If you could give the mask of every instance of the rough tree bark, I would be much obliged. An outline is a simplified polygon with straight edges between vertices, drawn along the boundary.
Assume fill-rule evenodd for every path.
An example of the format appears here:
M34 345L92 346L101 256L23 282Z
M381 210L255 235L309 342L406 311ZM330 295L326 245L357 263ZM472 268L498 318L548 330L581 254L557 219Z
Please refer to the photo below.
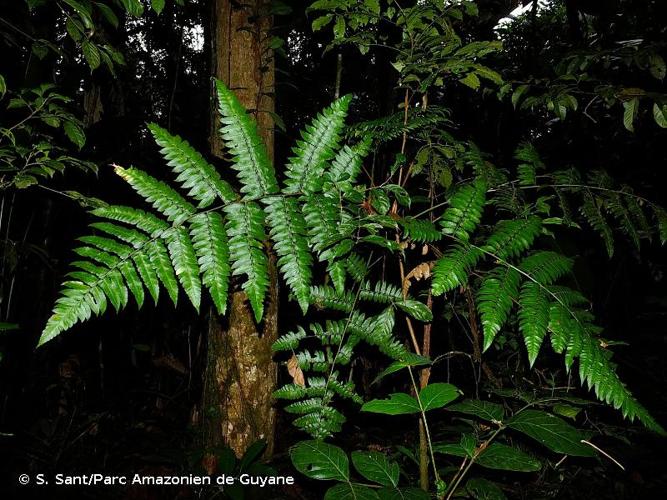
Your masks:
M275 261L271 260L271 281L263 322L256 325L245 293L237 289L232 293L227 319L220 318L212 312L209 320L208 351L203 403L204 444L210 451L224 444L231 447L239 457L251 443L259 439L267 440L266 456L271 456L274 441L275 411L272 405L272 393L275 389L277 374L272 358L271 344L277 337L278 294ZM224 82L237 94L241 102L255 117L262 137L272 159L274 142L272 113L274 110L274 67L272 51L267 48L272 19L268 14L268 2L264 0L247 0L242 3L226 0L214 0L211 31L212 47L212 75ZM218 132L219 125L216 109L216 101L212 101L210 144L212 152L217 157L223 157L223 145Z

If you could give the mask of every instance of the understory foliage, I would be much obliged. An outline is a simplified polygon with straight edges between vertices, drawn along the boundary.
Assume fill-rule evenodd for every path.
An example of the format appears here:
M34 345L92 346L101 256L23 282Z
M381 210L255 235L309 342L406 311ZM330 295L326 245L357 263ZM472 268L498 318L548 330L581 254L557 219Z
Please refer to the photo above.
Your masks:
M126 206L102 206L91 211L101 221L91 224L96 233L79 238L83 245L74 250L81 258L75 262L41 338L43 344L79 322L104 313L109 303L117 310L126 306L131 295L140 307L148 294L156 303L162 288L176 305L179 285L195 308L200 308L202 288L207 289L219 313L225 314L230 277L239 276L257 321L261 321L268 282L267 234L278 256L279 270L305 315L310 305L341 312L345 317L283 335L275 344L275 350L296 351L300 369L321 374L308 378L307 386L292 384L281 388L276 396L297 401L285 409L300 416L295 423L319 439L339 430L344 417L330 404L334 395L359 401L352 384L341 378L338 369L350 363L355 345L363 339L395 361L411 363L415 357L393 334L397 311L427 322L433 315L423 303L408 296L396 284L367 278L372 252L361 255L360 250L378 248L400 253L405 243L430 244L442 255L433 263L431 289L434 296L451 293L460 287L473 287L484 333L485 351L514 313L532 366L546 338L555 352L563 354L568 372L576 359L581 382L594 389L597 397L655 430L660 428L616 376L611 356L589 310L587 298L560 282L571 273L572 259L539 243L553 236L549 228L566 224L573 196L580 196L582 217L603 236L611 254L613 250L612 222L639 244L639 239L652 237L655 226L664 242L665 219L663 210L651 205L656 224L649 223L645 208L628 188L614 189L604 174L597 174L585 185L571 172L557 172L535 185L539 159L528 145L518 150L518 180L510 181L506 170L472 165L477 178L452 189L438 222L418 217L399 218L388 215L392 201L410 207L410 195L397 184L371 188L354 183L369 143L341 146L341 132L351 97L343 97L319 114L302 134L286 167L285 187L280 187L254 123L229 89L217 82L222 132L241 186L238 192L197 152L182 139L153 124L149 127L185 195L138 169L115 166L116 173L153 207L154 212ZM314 257L327 269L329 284L313 285ZM524 191L557 191L561 197L545 195L530 203ZM305 339L316 339L320 350L299 349ZM370 315L364 303L376 304L382 311ZM402 236L398 244L391 236L393 231Z
M140 308L149 296L156 303L163 292L176 305L180 289L198 311L206 290L219 313L225 315L230 287L241 286L259 323L269 285L269 252L275 252L280 273L304 315L314 312L315 320L277 338L273 350L286 353L291 382L276 390L275 397L287 401L284 410L295 416L294 425L314 438L297 444L290 452L296 468L313 479L337 481L325 498L379 498L374 490L353 481L347 452L323 441L342 431L348 409L360 404L363 412L391 415L419 415L424 425L438 497L458 491L480 499L498 486L478 477L461 483L470 465L522 472L540 471L542 462L503 438L517 432L560 454L588 457L595 455L585 434L544 409L557 402L580 403L572 396L527 399L497 391L497 396L521 400L512 406L466 397L453 384L438 382L418 386L412 370L437 369L438 358L420 355L412 320L428 324L434 320L432 300L462 309L468 299L467 320L481 324L481 351L508 349L506 338L520 339L530 368L547 348L562 356L567 374L577 374L581 384L628 419L659 433L665 432L618 377L609 342L595 319L589 300L576 288L572 273L575 257L558 249L557 236L581 229L596 232L611 257L617 232L639 248L643 240L667 240L666 212L599 170L582 177L577 169L549 170L531 143L519 145L512 164L497 166L470 141L459 141L446 130L450 111L436 105L413 109L344 129L351 96L336 99L304 128L279 179L253 121L230 90L217 81L221 131L237 181L218 171L183 139L155 125L148 126L175 180L167 184L134 167L114 169L152 208L106 205L94 208L93 234L81 238L76 260L40 339L42 344L108 308L123 309L132 297ZM426 35L409 57L395 65L407 94L420 86L440 85L450 77L472 90L481 87L481 78L497 85L500 76L477 61L500 47L495 43L465 44L456 36L436 65L447 70L422 72L421 57L442 45ZM351 373L361 342L385 355L391 363L376 379L408 373L413 393L398 393L364 402ZM380 452L352 452L354 470L381 489L380 498L424 498L423 492L399 484L398 466ZM429 432L427 413L443 409L472 418L474 433L462 433L459 442L438 442ZM403 147L382 179L362 178L364 160L381 144L403 137ZM427 1L401 21L418 32L430 21L438 37L447 31L448 23ZM463 458L467 468L446 486L435 463L435 453ZM406 189L408 175L436 177L441 192L428 198ZM409 134L418 138L413 162L408 162L404 144ZM371 30L355 35L353 28L348 37L362 45L372 43ZM335 8L329 8L322 25L346 18ZM383 270L399 262L400 278ZM462 2L468 15L475 10L473 2ZM560 408L562 417L577 410ZM373 24L371 15L361 29ZM325 11L327 2L315 2ZM367 2L374 13L376 2Z
M476 2L426 0L403 5L390 1L323 0L310 6L314 31L331 28L334 38L327 51L352 43L363 55L389 44L401 103L393 114L357 123L346 123L351 95L336 100L304 127L283 168L274 168L252 118L222 81L216 83L222 139L227 149L229 171L218 170L185 140L152 123L148 127L172 176L160 180L135 167L113 167L145 203L122 207L80 197L92 210L91 233L80 238L73 263L40 340L40 346L94 316L167 297L175 305L186 299L198 311L210 300L219 314L226 314L230 290L243 289L257 322L261 322L270 285L269 262L273 255L288 292L305 317L301 325L282 334L273 345L277 360L285 362L290 380L273 394L308 440L296 443L289 452L296 469L311 479L333 481L325 499L430 498L427 489L439 497L505 498L497 482L467 475L471 465L497 471L546 472L550 453L590 458L597 455L589 433L571 424L590 402L574 396L571 389L502 389L491 380L482 386L489 398L458 389L470 381L443 375L442 362L455 352L425 352L416 336L434 324L433 336L462 329L471 339L473 354L463 353L481 373L491 355L518 354L517 367L538 368L548 355L562 360L563 372L628 419L664 435L664 429L635 398L617 374L610 340L592 312L594 307L578 287L574 269L578 256L561 248L560 238L583 231L599 236L599 247L612 258L619 236L639 251L647 243L667 241L667 212L602 170L577 168L554 169L529 141L518 146L513 159L496 163L470 140L457 138L458 124L447 100L455 102L459 91L495 96L522 113L544 109L560 123L577 112L578 102L595 92L586 109L623 107L623 126L630 132L649 109L656 125L666 127L665 95L586 76L590 69L611 63L648 71L657 82L665 78L660 46L634 47L634 39L614 50L580 52L562 61L557 79L533 78L506 83L508 73L487 67L487 57L504 56L500 40L482 41L457 33L458 24L478 15ZM52 143L55 131L80 148L85 140L81 123L67 109L67 100L50 86L7 92L0 76L0 95L20 120L0 130L0 159L5 165L4 187L25 188L70 167L94 171L94 164L75 159ZM93 2L64 2L67 35L92 71L122 64L122 57L92 24L91 14L113 27L118 19L107 3L139 17L141 1ZM423 449L402 447L348 451L332 444L350 416L357 413L419 418ZM359 388L359 367L368 351L380 353L388 365L373 382L395 381L404 391L368 399ZM419 463L421 489L406 484L405 463ZM442 455L458 461L452 469L439 466ZM152 9L159 15L166 3L153 0ZM388 27L402 36L379 36ZM246 456L258 457L261 451L251 448ZM512 43L511 29L500 38ZM541 130L526 135L538 141Z

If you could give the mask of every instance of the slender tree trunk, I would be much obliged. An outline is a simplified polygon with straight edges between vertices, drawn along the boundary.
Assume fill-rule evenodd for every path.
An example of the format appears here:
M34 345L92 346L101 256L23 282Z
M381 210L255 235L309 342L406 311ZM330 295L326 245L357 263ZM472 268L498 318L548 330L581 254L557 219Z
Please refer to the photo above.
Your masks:
M204 434L205 446L211 450L224 444L230 446L239 457L251 443L259 439L267 440L267 456L271 456L274 441L275 411L272 406L272 393L275 389L277 373L272 357L271 345L277 336L278 290L274 258L271 262L271 284L263 321L259 325L255 323L245 293L237 289L232 294L227 319L220 318L212 311L209 323L208 352L203 404ZM273 54L267 47L272 20L268 15L268 2L264 0L248 0L242 4L227 0L213 0L213 23L211 27L213 76L221 80L239 96L241 102L254 116L271 158L273 154L274 71ZM212 104L210 142L213 155L223 157L223 145L218 132L219 124L214 100Z

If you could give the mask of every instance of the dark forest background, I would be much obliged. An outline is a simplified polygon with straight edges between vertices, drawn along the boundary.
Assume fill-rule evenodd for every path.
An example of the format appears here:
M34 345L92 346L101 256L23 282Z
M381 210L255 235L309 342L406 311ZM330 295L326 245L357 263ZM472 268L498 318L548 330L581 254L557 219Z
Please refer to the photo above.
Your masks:
M24 188L6 182L1 193L1 321L18 327L0 332L0 452L2 464L1 498L210 498L215 493L186 488L37 489L17 486L18 473L199 473L202 469L201 431L195 412L201 400L207 348L208 318L184 304L175 309L167 302L137 311L135 306L91 320L38 349L34 348L55 300L75 242L90 222L86 196L121 203L132 203L132 195L109 165L137 166L158 177L165 167L145 125L152 121L183 137L204 153L209 147L211 88L211 3L205 0L168 1L159 15L148 7L140 18L120 13L118 28L100 25L106 39L121 53L125 63L91 70L73 40L66 35L63 14L57 2L0 1L0 72L11 92L52 82L60 94L71 98L66 108L80 120L86 139L79 152L57 128L49 134L73 156L97 165L97 173L77 167ZM550 167L601 168L645 197L667 207L665 130L656 124L649 105L639 109L631 132L624 124L622 101L580 99L579 107L559 117L541 104L516 110L509 96L452 86L430 97L451 107L456 133L469 138L497 164L511 163L517 144L531 140ZM664 248L656 241L642 243L641 252L619 237L611 259L594 231L588 229L557 239L558 246L576 256L577 284L595 304L595 313L609 338L626 343L615 350L620 376L660 422L666 424L665 320L667 312L667 264ZM366 55L350 44L324 51L332 39L329 27L313 33L306 2L292 1L273 16L273 32L283 43L276 53L276 159L284 159L304 122L334 98L339 54L342 61L341 92L356 95L348 123L376 119L394 112L402 99L389 53L376 48ZM535 96L561 85L554 67L568 54L578 50L617 50L620 42L640 39L665 55L667 5L660 1L622 0L609 1L573 0L543 5L503 28L504 49L486 61L514 87L530 81ZM508 478L512 498L661 498L667 486L664 440L622 420L613 410L592 406L582 423L602 430L604 449L627 465L624 472L603 461L566 463L563 470ZM645 66L622 60L595 68L597 79L617 88L638 89L657 95L665 92L663 65L659 79ZM350 445L414 444L417 429L379 427L352 415L338 441ZM479 0L479 16L462 25L464 38L496 40L498 22L518 6L514 0ZM287 449L302 436L279 414L276 448L270 466L291 474ZM261 494L273 498L320 498L319 486L297 479L298 487ZM489 363L507 381L527 376L514 370L512 357L489 351ZM558 360L546 357L528 383L547 383L551 377L563 377ZM282 288L281 333L299 323L299 313ZM467 338L435 330L460 350L470 350ZM470 362L452 359L448 369L465 375ZM0 105L3 124L19 113ZM376 368L383 364L371 356L365 363ZM59 52L37 41L50 39Z

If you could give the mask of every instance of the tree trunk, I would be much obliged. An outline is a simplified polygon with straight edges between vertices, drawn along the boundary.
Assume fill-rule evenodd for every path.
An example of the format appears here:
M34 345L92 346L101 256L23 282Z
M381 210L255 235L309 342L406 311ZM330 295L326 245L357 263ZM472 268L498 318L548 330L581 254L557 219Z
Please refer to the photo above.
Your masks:
M266 457L273 452L275 420L275 411L272 406L272 393L275 389L277 377L276 365L272 361L271 345L277 336L278 289L275 259L270 260L271 281L264 317L260 325L256 324L245 293L237 289L231 295L228 317L225 321L212 311L209 322L208 351L202 411L205 447L210 450L226 445L232 448L240 457L250 444L264 438L267 443ZM250 0L242 4L227 0L214 0L211 31L212 47L212 74L236 93L242 104L254 115L271 159L273 155L274 72L273 53L267 47L272 20L268 15L268 3L264 0ZM219 126L215 100L211 107L211 150L215 156L223 157L223 144L218 132Z

